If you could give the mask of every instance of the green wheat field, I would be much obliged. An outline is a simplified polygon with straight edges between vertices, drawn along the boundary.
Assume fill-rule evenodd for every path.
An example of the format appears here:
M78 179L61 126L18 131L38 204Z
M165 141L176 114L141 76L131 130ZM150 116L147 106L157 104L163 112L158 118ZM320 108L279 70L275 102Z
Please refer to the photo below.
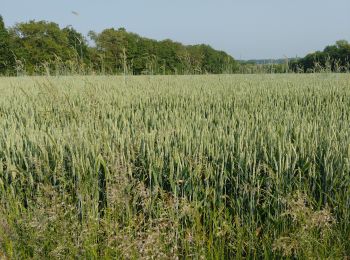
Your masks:
M350 74L315 74L303 75L284 75L152 76L97 76L0 78L0 259L110 259L216 259L231 258L264 259L284 258L348 259L350 253Z

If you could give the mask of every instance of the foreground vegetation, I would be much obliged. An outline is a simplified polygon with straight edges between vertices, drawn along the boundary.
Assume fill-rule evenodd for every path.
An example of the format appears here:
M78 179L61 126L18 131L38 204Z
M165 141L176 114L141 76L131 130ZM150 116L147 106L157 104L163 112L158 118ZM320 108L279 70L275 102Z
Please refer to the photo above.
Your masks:
M312 74L308 75L192 76L97 77L1 78L0 86L0 257L24 259L29 258L146 258L150 259L183 257L200 258L270 258L284 257L345 258L350 256L350 87L349 74Z

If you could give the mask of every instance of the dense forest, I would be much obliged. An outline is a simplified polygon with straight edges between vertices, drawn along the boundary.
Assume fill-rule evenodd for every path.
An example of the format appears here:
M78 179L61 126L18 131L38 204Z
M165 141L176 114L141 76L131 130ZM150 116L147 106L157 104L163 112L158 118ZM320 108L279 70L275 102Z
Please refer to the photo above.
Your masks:
M107 74L123 73L132 74L176 74L231 73L237 70L238 63L229 55L222 51L218 51L206 44L186 46L180 43L169 40L158 41L142 37L134 33L127 32L124 28L114 29L115 28L106 29L99 33L91 31L88 35L94 44L89 44L85 37L71 26L61 29L57 23L42 21L31 21L24 23L19 23L10 28L6 28L0 16L0 73L10 75L26 74L33 75L46 73L62 75L76 73L82 74L86 73Z
M168 39L160 41L149 39L127 31L123 28L116 29L112 28L106 29L99 33L90 31L88 35L91 42L71 26L61 28L56 23L44 21L32 21L19 23L7 29L0 15L0 75L40 75L44 74L57 75L84 74L129 74L133 75L150 74L192 74L249 73L321 72L326 71L345 72L350 70L350 44L344 40L338 41L335 45L327 46L324 50L309 54L305 58L282 59L262 62L258 60L244 61L237 61L225 52L216 50L205 44L187 46Z

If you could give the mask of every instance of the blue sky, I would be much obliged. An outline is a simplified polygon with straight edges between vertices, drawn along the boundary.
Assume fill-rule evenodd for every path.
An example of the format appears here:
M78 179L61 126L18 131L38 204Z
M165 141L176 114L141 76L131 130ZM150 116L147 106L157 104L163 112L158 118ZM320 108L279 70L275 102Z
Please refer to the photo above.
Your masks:
M333 44L336 40L343 39L350 40L350 0L214 0L130 0L124 1L108 0L0 0L0 13L3 17L7 26L12 26L17 22L32 20L45 20L57 22L61 26L71 25L79 31L85 34L90 30L99 32L105 28L116 27L114 28L124 27L128 30L144 36L160 40L168 38L187 44L206 43L217 49L224 50L238 59L267 58L281 58L285 55L289 57L302 56L310 52L323 49L326 45ZM72 11L79 13L77 17Z

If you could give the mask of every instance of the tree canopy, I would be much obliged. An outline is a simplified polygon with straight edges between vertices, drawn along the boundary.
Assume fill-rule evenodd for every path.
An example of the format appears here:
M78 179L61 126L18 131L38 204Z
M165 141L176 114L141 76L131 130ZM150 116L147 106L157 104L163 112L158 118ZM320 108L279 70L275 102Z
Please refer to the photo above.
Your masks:
M145 74L197 74L244 73L269 73L302 72L312 72L329 71L344 72L350 70L350 44L345 40L338 41L333 45L327 46L324 50L311 53L300 59L287 59L281 62L264 64L258 62L237 62L233 57L222 51L215 50L211 46L203 44L195 45L186 45L167 39L160 41L143 37L128 31L124 28L109 28L99 32L90 31L88 35L91 42L71 26L60 28L57 23L45 21L33 21L18 23L10 28L6 28L3 19L0 14L0 74L13 75L29 74L27 75L55 74L59 75L66 74L77 74L90 73L101 74L113 74L124 73L136 75Z
M74 46L70 45L69 36L68 32L59 28L58 24L50 22L42 21L37 22L35 21L31 21L27 23L20 23L9 30L12 42L12 48L17 60L24 64L25 71L30 74L39 73L46 69L51 67L54 62L60 60L64 61L72 59L75 57L75 53Z
M333 45L325 47L323 51L318 51L311 53L300 59L296 61L292 64L294 70L298 69L304 72L323 71L321 70L340 72L348 71L350 68L350 44L345 40L339 40Z
M87 39L71 26L61 28L56 23L44 21L31 21L17 24L10 28L6 28L1 17L0 22L0 73L15 74L20 72L32 75L54 72L62 74L68 72L90 72L108 74L122 73L139 74L170 74L231 73L237 69L237 63L233 57L222 51L218 51L207 45L199 45L187 46L169 39L159 41L142 37L134 33L129 32L124 28L110 28L98 33L92 31L88 34L94 45L89 46ZM12 63L8 62L12 59Z
M5 27L4 22L2 16L0 16L0 74L5 74L15 66L14 62L15 62L13 54L11 52L10 43L10 39L9 34L6 28Z

